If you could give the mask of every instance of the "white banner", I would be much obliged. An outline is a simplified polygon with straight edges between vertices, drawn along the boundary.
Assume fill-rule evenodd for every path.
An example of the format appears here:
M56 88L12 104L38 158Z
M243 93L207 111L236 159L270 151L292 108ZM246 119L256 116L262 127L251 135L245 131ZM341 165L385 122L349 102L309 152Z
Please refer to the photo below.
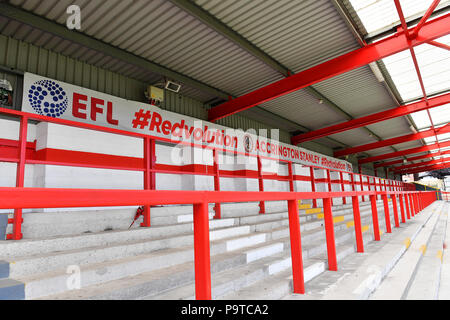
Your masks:
M319 154L308 150L279 142L260 135L255 131L250 130L246 132L229 128L183 115L163 110L153 105L128 100L28 73L24 74L24 89L22 111L57 118L92 124L150 135L171 140L175 142L186 142L210 146L216 148L291 161L296 163L352 172L352 166L349 162Z

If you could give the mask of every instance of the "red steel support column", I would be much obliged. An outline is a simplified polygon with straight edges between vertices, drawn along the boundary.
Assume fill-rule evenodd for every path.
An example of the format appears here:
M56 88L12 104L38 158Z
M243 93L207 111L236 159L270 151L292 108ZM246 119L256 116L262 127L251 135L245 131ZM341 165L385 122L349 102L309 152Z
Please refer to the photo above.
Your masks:
M17 163L16 178L16 187L23 188L24 186L25 167L26 157L27 134L28 130L28 117L22 116L20 121L19 142L19 162ZM23 220L22 213L22 208L15 208L13 218L13 231L12 235L8 235L6 239L18 240L22 240L23 236L21 229L22 224Z
M292 268L294 293L299 294L305 294L304 277L303 264L302 253L301 238L299 217L298 206L298 201L294 200L288 200L289 222L290 235L291 251L291 256Z
M155 190L155 178L156 174L150 170L154 169L156 161L155 148L155 140L149 138L148 136L143 139L144 147L144 161L145 165L144 180L144 190ZM141 222L141 227L151 227L151 218L150 213L151 209L149 205L144 205L144 218L142 224Z
M413 198L412 194L409 194L409 201L410 207L411 217L414 217L415 215L415 210L414 205Z
M370 195L370 197L372 212L373 227L374 237L375 241L380 241L380 234L378 217L378 213L376 203L376 195Z
M330 170L328 169L326 169L327 173L328 189L329 192L332 192L332 188L331 177ZM334 200L330 199L331 203L331 205L333 205L333 201Z
M396 228L399 228L400 226L398 211L397 196L397 195L393 194L395 195L391 195L392 202L393 206L394 217L395 225Z
M328 262L328 266L330 271L337 271L337 264L336 247L334 229L334 223L332 213L332 207L331 198L323 198L324 212L324 217L326 237L327 246Z
M340 174L341 188L342 192L345 192L345 187L343 175L343 173L341 170ZM345 206L346 202L346 197L343 197L343 203Z
M208 204L206 202L199 204L194 204L194 242L195 286L196 300L211 300L211 278L210 255L209 226L209 221Z
M406 207L407 219L410 220L411 218L410 208L409 203L409 195L407 194L402 195L404 196L405 206Z
M260 192L264 192L264 181L262 173L262 164L261 157L258 156L257 158L258 168L258 174L259 190ZM265 202L263 201L261 201L259 205L260 209L260 214L265 214L266 210L265 209Z
M402 194L399 194L399 198L400 208L401 213L402 223L405 223L406 221L405 209L403 201L404 201L403 198L404 198Z
M220 191L220 177L219 156L219 151L216 149L213 150L214 168L214 190L216 191ZM220 203L216 203L214 207L215 214L214 219L221 219L221 205Z
M417 215L420 211L418 196L418 193L417 193L413 195L414 202L416 211L416 213Z
M392 233L391 228L390 215L389 208L388 197L386 194L382 195L382 196L384 207L385 216L386 232L388 233Z
M361 172L359 176L360 180L361 191L364 191L363 178L363 174L362 176ZM362 202L366 201L365 200L364 194L362 197Z
M314 168L312 167L310 167L310 172L311 184L311 188L312 192L315 192L316 190L315 181ZM316 208L317 208L317 199L314 199L313 202L313 207Z
M352 197L353 210L354 222L355 231L355 235L357 250L358 253L363 253L364 251L363 239L362 232L361 219L359 205L358 196L353 196L355 197Z
M417 207L419 208L419 212L422 211L422 195L423 194L419 193L417 195Z
M290 192L294 192L294 179L293 170L293 166L292 162L288 162L288 166L289 182L289 186Z

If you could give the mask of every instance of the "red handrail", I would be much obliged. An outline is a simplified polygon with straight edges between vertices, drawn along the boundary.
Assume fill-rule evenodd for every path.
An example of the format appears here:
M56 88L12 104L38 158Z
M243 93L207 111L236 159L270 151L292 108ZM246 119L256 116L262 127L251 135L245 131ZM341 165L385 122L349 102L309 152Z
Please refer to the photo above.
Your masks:
M258 179L259 183L259 191L264 191L264 180L276 180L289 182L291 192L295 181L311 181L311 183L327 183L329 192L332 184L339 184L342 189L345 184L351 184L353 191L355 186L354 173L350 173L340 170L333 170L311 165L310 177L293 175L292 162L283 159L273 158L234 151L187 142L183 142L122 130L49 117L4 108L0 108L0 113L20 118L20 135L18 143L18 157L5 157L0 154L0 161L17 162L17 172L16 187L24 187L25 164L40 164L84 167L138 171L144 172L144 190L156 190L156 173L163 174L173 174L213 176L215 180L215 190L220 191L220 177ZM63 125L134 137L143 139L144 149L143 167L102 165L97 163L75 163L69 160L65 161L38 160L27 157L27 149L26 136L28 125L28 120L38 120ZM206 170L177 170L172 166L163 166L156 164L155 143L156 141L187 145L195 148L212 149L215 154L219 151L236 155L243 155L257 158L258 170L254 176L249 176L247 172L243 174L232 174L221 171L217 163L214 167L203 166ZM289 168L289 176L283 176L276 174L269 174L262 172L261 159L275 160L287 164ZM22 238L21 228L22 220L22 208L16 208L14 214L12 235L8 235L8 239L18 240ZM364 186L368 186L369 191L371 186L368 175L355 174L359 176L361 191L364 191ZM144 221L141 226L150 228L150 206L146 205L144 212ZM314 168L326 170L327 175L325 179L314 179ZM338 172L341 177L337 180L331 180L329 172ZM218 202L215 207L216 213L215 217L220 218L220 206ZM265 206L264 201L260 201L260 213L265 213ZM343 173L352 175L351 181L344 181ZM404 191L413 187L401 182ZM310 197L313 201L314 207L317 207L316 198ZM383 184L374 182L374 186L380 186ZM400 182L392 181L393 185ZM366 182L362 181L365 176ZM315 191L315 187L311 189Z
M353 202L357 248L358 252L364 252L361 225L361 219L359 212L358 196L369 195L372 201L373 226L375 240L380 240L377 212L375 201L377 195L381 195L385 200L388 195L392 197L405 196L406 203L414 204L413 215L418 213L437 199L436 192L419 192L391 191L377 192L373 191L355 192L246 192L190 191L131 190L130 190L105 190L16 188L0 188L0 209L21 208L55 208L78 207L146 205L193 204L195 284L196 298L203 300L211 299L211 281L208 203L226 203L288 200L289 222L294 289L294 293L304 293L304 281L299 217L298 213L298 200L305 199L322 199L324 206L324 217L329 270L338 270L334 232L334 225L331 202L332 198L347 197L352 197ZM390 228L390 223L386 214L386 228Z

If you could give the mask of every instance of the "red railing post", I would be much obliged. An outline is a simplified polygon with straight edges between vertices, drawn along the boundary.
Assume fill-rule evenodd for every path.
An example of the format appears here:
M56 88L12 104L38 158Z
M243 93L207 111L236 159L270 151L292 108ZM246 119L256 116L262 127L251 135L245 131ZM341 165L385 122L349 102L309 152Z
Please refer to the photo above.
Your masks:
M351 181L352 191L355 191L356 187L355 189L355 182L354 175L355 175L354 173L350 173Z
M294 192L294 179L293 170L293 166L292 162L288 162L288 166L289 182L289 186L290 192Z
M310 172L311 184L311 188L312 192L314 192L316 191L315 180L314 168L312 167L310 167ZM317 208L317 199L313 199L313 208Z
M393 207L394 216L395 226L397 228L401 227L400 226L398 211L397 196L395 194L391 195L391 196Z
M155 140L148 137L143 138L144 148L144 163L145 167L144 178L144 190L156 190L156 174L152 170L154 169L156 161L155 147ZM141 222L141 227L151 227L151 214L150 216L151 209L149 205L144 205L144 218L142 224Z
M264 192L264 182L262 168L262 164L261 157L259 156L257 156L258 172L258 176L259 190L260 192ZM265 214L266 210L265 209L265 203L264 201L260 201L259 205L260 209L260 214Z
M345 185L343 175L343 173L344 172L340 171L340 176L341 186L342 192L345 192ZM341 198L343 199L343 203L345 206L346 202L346 197Z
M219 151L216 149L213 150L214 168L214 190L216 191L220 191L220 177L219 156ZM220 203L216 203L214 207L215 214L214 219L221 219L221 205Z
M360 180L361 191L364 191L363 180L363 176L361 173L359 174ZM363 194L362 198L362 202L366 201L365 200L365 196Z
M418 197L418 193L415 193L413 196L414 201L415 205L416 213L417 215L420 211L420 209Z
M293 278L293 289L294 293L301 294L305 293L304 277L303 264L302 253L301 238L299 217L298 206L298 200L288 200L289 222L290 235L291 253L292 270Z
M373 226L374 238L375 241L380 241L380 234L378 217L378 213L376 203L376 195L370 195L370 197L372 213Z
M405 223L406 221L405 209L403 199L405 197L401 194L399 194L399 200L401 213L402 223Z
M328 169L326 169L327 173L328 190L330 192L332 192L332 188L331 177L330 170ZM333 201L330 197L331 205L333 205Z
M25 173L26 153L27 138L28 128L28 117L22 116L20 121L19 138L19 162L17 163L16 176L16 187L23 188L24 186ZM6 239L13 240L21 240L23 237L22 231L21 229L23 221L23 208L17 208L14 210L13 221L13 231L12 235L8 235Z
M195 292L197 300L211 300L211 278L210 255L209 226L209 219L208 204L205 202L198 204L194 204L193 210L194 220L194 249L195 281Z
M387 233L391 233L392 232L391 229L390 215L389 208L388 198L387 194L383 194L382 196L384 207L385 217L386 231Z
M410 205L411 217L414 217L415 215L415 208L413 199L413 195L411 194L409 194L409 201Z
M333 271L337 271L337 264L336 247L334 229L334 223L332 213L332 207L331 198L323 198L324 212L324 217L326 237L327 248L328 260L328 264L329 270Z
M357 251L358 253L362 253L364 252L364 248L362 232L361 220L359 204L358 196L353 196L352 199L353 209L354 223L355 231L355 235Z
M409 204L409 196L408 194L404 194L405 208L406 206L407 219L410 220L411 218L411 212L410 214L411 210Z

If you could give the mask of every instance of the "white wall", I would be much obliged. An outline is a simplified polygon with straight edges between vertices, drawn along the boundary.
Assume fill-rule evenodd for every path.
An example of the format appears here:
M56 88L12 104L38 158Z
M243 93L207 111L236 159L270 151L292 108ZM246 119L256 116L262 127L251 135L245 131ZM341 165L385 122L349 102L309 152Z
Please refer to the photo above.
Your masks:
M36 140L37 150L42 150L47 148L78 151L139 158L143 158L143 139L47 123L40 123L36 125L30 123L27 140L31 142ZM66 188L103 189L143 189L143 172L133 171L46 165L26 165L25 187ZM210 150L194 149L184 146L176 146L157 143L156 148L157 164L178 165L202 164L213 165L213 152ZM214 190L214 178L210 176L165 174L156 174L156 188L160 190ZM237 156L219 154L220 169L232 171L243 170L258 171L257 159L253 157ZM221 190L226 191L259 191L258 179L228 178L220 178ZM4 163L0 162L0 187L15 187L16 164ZM18 140L19 136L19 121L0 120L0 138ZM266 173L276 173L283 176L288 176L288 165L271 160L262 159L262 170ZM265 179L264 184L265 191L289 191L289 182ZM295 181L294 190L300 192L307 192L312 191L310 181ZM309 176L310 168L297 164L293 164L293 175ZM315 169L315 179L327 179L326 169ZM316 183L316 191L328 191L328 183ZM342 191L341 184L332 184L332 191ZM339 180L339 173L331 172L331 180ZM336 199L334 203L338 204L342 203L342 199ZM349 176L345 173L344 178L349 181ZM349 184L344 190L352 190Z

